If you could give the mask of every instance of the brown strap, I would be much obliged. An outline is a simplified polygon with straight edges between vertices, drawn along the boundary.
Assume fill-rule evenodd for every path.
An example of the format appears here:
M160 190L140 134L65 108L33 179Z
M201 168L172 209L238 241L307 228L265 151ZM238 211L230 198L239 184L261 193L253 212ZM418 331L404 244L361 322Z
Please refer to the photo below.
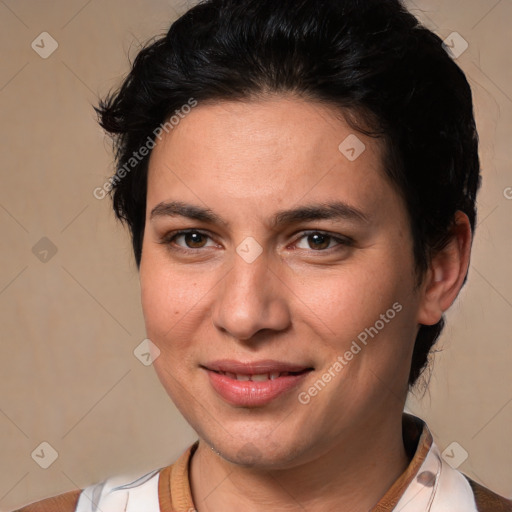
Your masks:
M171 479L172 465L170 465L161 470L159 474L158 489L159 504L160 508L160 512L174 512L172 504L171 489L170 485Z
M189 478L190 464L190 460L198 445L198 440L187 449L178 459L175 463L160 470L158 487L160 511L163 512L190 511L195 510L192 498Z
M74 512L81 492L81 490L79 489L62 494L39 501L35 502L13 512Z
M512 512L512 500L502 497L495 493L472 480L466 475L464 475L468 481L473 491L477 508L479 512Z

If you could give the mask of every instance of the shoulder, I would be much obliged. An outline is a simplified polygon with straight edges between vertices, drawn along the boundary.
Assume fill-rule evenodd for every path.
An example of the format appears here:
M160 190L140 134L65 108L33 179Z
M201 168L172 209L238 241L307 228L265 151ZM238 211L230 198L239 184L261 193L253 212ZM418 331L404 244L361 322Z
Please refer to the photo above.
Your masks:
M427 426L423 423L423 443L420 447L418 440L414 457L417 459L405 490L396 506L396 510L415 512L419 510L428 510L432 512L452 512L456 511L473 512L512 512L512 500L504 498L487 488L475 482L448 462L442 455L437 445L432 438ZM411 424L405 432L406 436L411 433L416 424ZM419 424L416 433L411 438L418 439Z
M501 496L474 481L462 472L448 464L442 457L434 443L433 453L440 463L439 477L436 485L437 487L435 494L434 505L431 512L450 512L458 507L466 512L512 512L512 501Z
M147 512L159 512L159 495L158 490L160 469L156 469L139 477L133 478L133 476L117 476L84 489L81 493L74 512L95 512L96 510L104 512L140 512L141 509Z
M93 512L97 511L108 512L139 512L143 510L149 512L160 512L158 488L160 468L135 478L131 476L116 476L85 488L73 491L30 504L13 512Z
M477 507L479 512L512 512L512 500L507 499L499 495L470 479L467 475L463 475L468 482L472 490Z
M79 497L82 491L80 489L72 491L60 495L35 502L13 512L74 512L79 499Z

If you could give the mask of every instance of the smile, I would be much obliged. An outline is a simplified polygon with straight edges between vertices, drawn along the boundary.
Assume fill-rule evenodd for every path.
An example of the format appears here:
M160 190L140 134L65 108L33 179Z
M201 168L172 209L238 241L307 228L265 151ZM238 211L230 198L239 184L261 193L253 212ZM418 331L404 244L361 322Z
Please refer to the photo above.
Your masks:
M237 407L261 407L271 402L300 385L313 368L274 361L262 361L250 363L243 363L225 360L207 364L201 367L207 372L210 384L216 394L226 402Z

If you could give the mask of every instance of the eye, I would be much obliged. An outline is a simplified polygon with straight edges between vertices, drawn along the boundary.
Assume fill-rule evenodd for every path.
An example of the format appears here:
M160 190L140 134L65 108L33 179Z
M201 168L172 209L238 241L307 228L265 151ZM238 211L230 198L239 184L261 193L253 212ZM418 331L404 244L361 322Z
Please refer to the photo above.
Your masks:
M213 241L210 245L206 245L209 238L211 240L209 235L200 231L194 229L186 230L170 233L160 242L170 246L175 246L171 248L181 249L185 250L190 249L200 249L206 247L217 246ZM182 242L178 242L180 239Z
M300 246L301 241L296 246L300 249L311 249L315 251L320 251L320 252L340 246L347 246L352 244L352 240L344 237L331 235L333 234L317 231L310 231L312 232L303 233L299 240L305 240L304 246Z

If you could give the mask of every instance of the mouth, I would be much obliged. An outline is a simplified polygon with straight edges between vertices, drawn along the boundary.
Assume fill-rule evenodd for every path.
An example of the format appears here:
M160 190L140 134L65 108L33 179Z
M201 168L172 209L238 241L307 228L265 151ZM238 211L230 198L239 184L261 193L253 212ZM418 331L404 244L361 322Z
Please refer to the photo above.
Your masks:
M230 360L223 360L210 363L201 366L208 374L210 384L217 395L229 404L240 407L262 407L297 387L314 368L308 366L291 364L282 362L269 360L246 363Z
M262 382L270 380L275 380L281 377L300 375L306 372L311 370L309 369L305 369L301 371L291 372L286 371L284 372L280 372L276 371L267 373L253 374L233 373L231 372L210 370L218 374L223 375L237 381L243 381Z

